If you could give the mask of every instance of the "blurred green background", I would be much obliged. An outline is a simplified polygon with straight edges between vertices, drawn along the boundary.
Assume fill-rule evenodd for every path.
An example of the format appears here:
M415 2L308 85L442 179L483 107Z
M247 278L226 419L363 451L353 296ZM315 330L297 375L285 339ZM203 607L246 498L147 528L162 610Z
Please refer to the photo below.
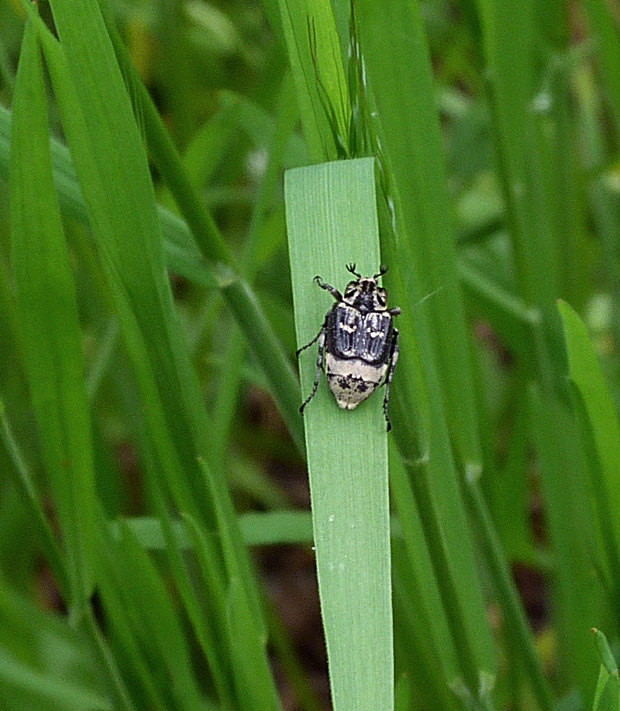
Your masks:
M30 3L0 1L0 709L327 709L332 707L315 569L306 462L322 449L321 426L344 438L335 406L305 435L299 407L293 299L330 305L310 282L319 266L289 262L283 171L339 158L375 157L382 259L389 264L390 304L402 307L403 358L395 377L389 459L393 501L392 558L396 697L384 709L619 709L618 681L613 659L620 632L620 450L619 446L620 240L620 6L613 0L326 1L86 0ZM313 243L312 226L301 217L294 238ZM344 440L328 457L356 463ZM341 272L323 275L343 290L348 274Z

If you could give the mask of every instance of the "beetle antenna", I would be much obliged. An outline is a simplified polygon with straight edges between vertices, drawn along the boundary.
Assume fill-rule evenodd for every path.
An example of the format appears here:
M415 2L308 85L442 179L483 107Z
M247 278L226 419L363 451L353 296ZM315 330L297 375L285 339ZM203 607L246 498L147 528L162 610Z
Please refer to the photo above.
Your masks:
M361 274L357 273L356 268L356 263L352 263L347 265L346 266L347 271L348 271L354 275L359 279L361 278Z
M380 271L379 273L374 275L372 279L376 279L384 275L388 270L388 266L384 265L380 265Z

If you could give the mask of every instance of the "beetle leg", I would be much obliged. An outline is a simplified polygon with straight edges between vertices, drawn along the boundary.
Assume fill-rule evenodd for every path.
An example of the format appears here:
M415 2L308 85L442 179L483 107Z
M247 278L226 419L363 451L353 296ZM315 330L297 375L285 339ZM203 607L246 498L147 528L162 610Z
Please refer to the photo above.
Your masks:
M385 382L385 393L383 407L384 414L387 425L387 430L390 431L391 427L391 423L388 409L389 401L390 387L396 365L399 355L399 348L398 344L399 332L395 327L393 331L391 349L390 353L389 366Z
M318 340L318 349L317 368L316 375L312 390L310 394L302 404L299 412L303 414L305 408L315 395L319 386L321 371L322 373L325 354L325 344L326 340L325 333L325 326L323 326L318 335L312 342Z
M323 281L321 277L317 275L314 278L314 280L319 286L321 288L328 291L334 298L338 302L342 302L343 298L340 292L336 288L329 284Z
M313 339L305 345L300 348L296 351L296 356L298 357L300 353L308 348L318 341L317 340L320 338L322 331L323 333L323 326L321 329Z

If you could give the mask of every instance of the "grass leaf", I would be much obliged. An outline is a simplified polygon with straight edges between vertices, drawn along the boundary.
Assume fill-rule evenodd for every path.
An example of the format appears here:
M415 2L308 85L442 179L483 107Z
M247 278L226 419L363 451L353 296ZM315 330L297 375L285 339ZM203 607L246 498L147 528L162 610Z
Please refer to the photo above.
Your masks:
M394 693L386 426L381 407L381 391L352 411L339 410L323 378L317 393L304 412L319 586L329 662L334 711L392 709ZM380 261L373 159L358 159L295 169L286 174L286 209L298 344L303 345L315 336L334 300L311 281L316 274L342 290L347 279L346 264L354 262L361 274L376 274ZM315 352L305 352L300 359L302 393L310 393L315 372Z
M33 26L27 23L15 92L10 185L11 193L12 257L24 343L26 348L28 378L44 456L61 526L71 586L71 598L68 602L74 617L81 614L94 586L94 497L95 493L90 415L84 381L84 365L75 289L53 182L49 145L45 91L39 44Z

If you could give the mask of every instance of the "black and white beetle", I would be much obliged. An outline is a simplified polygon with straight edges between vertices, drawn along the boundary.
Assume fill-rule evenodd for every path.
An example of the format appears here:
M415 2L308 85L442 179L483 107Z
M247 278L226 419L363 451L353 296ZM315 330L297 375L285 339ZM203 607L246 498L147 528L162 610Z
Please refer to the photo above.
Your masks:
M301 406L301 413L316 394L320 379L321 371L325 368L328 384L340 408L351 410L367 398L383 383L386 387L383 408L388 431L391 427L388 410L390 386L399 354L398 341L399 331L393 326L393 317L401 313L400 308L387 308L387 291L379 285L377 279L387 272L387 267L382 266L379 273L371 277L363 277L356 271L356 264L350 264L345 268L358 279L348 283L343 296L336 288L316 276L314 281L333 296L336 302L329 311L317 336L297 351L297 355L318 341L318 354L316 378L311 392Z

